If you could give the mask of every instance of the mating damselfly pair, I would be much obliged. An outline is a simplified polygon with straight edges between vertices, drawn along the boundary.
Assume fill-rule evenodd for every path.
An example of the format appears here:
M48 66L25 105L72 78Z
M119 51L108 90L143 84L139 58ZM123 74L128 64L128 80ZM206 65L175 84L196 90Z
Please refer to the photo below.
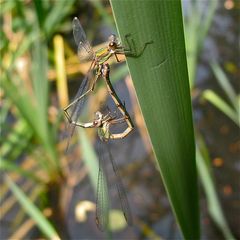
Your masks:
M106 196L109 183L107 174L104 170L106 164L110 163L115 177L115 185L120 201L124 217L130 226L132 223L132 218L126 194L118 170L111 153L107 142L112 139L112 140L125 138L134 128L132 121L124 105L117 95L110 81L110 67L107 61L113 56L115 57L117 62L119 62L118 56L123 54L135 57L140 56L148 43L145 43L142 49L138 54L134 51L133 42L129 35L126 36L126 41L128 45L128 48L122 46L115 35L111 35L107 46L94 52L88 40L79 20L75 17L73 20L73 35L78 48L78 55L81 61L82 56L87 56L92 59L90 67L74 99L64 110L65 115L71 127L69 140L74 132L75 127L90 128L96 128L104 149L108 153L104 159L99 158L99 166L96 203L96 222L99 229L103 232L108 226L108 201ZM79 118L85 101L86 101L88 95L93 91L97 81L99 78L103 78L106 84L109 93L117 108L121 114L121 118L112 112L104 113L97 111L93 120L85 123L80 122ZM127 124L127 128L123 131L119 133L115 133L111 132L111 127L125 122ZM95 71L95 76L91 77L91 71Z

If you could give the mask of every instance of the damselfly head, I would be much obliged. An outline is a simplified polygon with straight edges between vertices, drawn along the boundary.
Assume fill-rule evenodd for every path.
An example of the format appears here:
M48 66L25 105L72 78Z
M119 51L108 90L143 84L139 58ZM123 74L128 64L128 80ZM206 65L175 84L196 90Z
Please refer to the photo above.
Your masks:
M95 118L94 123L95 127L101 127L102 126L103 116L104 118L103 114L99 111L98 110L95 114Z
M117 35L111 34L109 37L109 48L113 50L115 50L117 47L119 43L118 44L118 40L116 36Z

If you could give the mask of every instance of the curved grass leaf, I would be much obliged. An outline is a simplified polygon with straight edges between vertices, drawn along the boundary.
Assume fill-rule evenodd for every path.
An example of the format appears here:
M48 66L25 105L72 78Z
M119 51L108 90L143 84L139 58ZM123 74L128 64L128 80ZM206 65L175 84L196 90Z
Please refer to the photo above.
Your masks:
M49 14L46 16L44 24L42 31L43 29L45 33L48 38L56 31L57 27L59 27L62 21L71 10L72 7L75 1L76 0L60 0L62 1L57 1L53 4L49 5L52 7L49 9L48 8Z
M218 82L222 89L225 93L228 98L231 102L232 106L236 109L237 112L239 109L239 107L237 103L237 95L234 90L229 81L226 75L223 71L218 64L213 62L212 64L211 62L211 66L214 73Z
M56 239L60 239L57 234L56 232L50 223L41 212L31 201L19 187L6 175L5 176L5 180L7 184L19 202L25 210L31 217L33 219L37 222L36 223L41 230L48 238L58 240Z
M0 171L10 171L15 172L25 177L40 183L43 183L43 180L36 176L36 174L28 170L25 170L19 166L13 163L9 162L8 161L1 158L0 159Z
M226 115L234 122L239 126L240 126L240 120L237 112L219 96L214 92L213 91L208 89L209 90L205 90L202 95L204 99L208 100L211 103L217 108L221 111Z
M201 179L201 181L205 191L208 204L209 212L212 218L216 224L221 230L226 239L230 239L233 240L235 239L232 234L229 228L223 212L217 195L216 188L214 183L213 176L211 169L210 162L211 161L209 156L208 151L204 142L198 133L198 140L196 150L196 154L197 166L199 171L199 175Z
M203 46L204 40L205 39L212 22L212 20L218 5L218 1L208 1L207 5L204 1L188 1L187 5L188 9L187 8L187 13L184 19L185 35L185 39L187 55L188 70L189 76L190 86L191 88L195 86L196 71L197 65L197 60L200 52ZM206 4L207 6L207 12L206 9Z

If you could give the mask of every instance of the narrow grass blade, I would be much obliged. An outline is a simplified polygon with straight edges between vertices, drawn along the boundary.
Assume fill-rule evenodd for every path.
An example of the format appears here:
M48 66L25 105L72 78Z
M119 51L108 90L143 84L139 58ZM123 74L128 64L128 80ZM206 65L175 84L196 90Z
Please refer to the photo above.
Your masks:
M218 1L210 1L206 4L202 1L189 1L187 5L188 10L184 18L185 39L187 55L188 71L189 75L190 87L192 88L195 86L197 59L201 50L203 46L204 40L205 39L212 22L212 20L218 5ZM205 10L207 5L207 11Z
M35 136L43 145L48 153L50 158L48 162L49 166L51 166L53 171L56 171L58 167L57 168L58 162L57 162L56 150L53 143L53 135L49 134L50 130L48 126L48 118L47 109L46 105L45 106L45 116L40 116L43 111L44 107L40 106L36 109L34 105L36 103L36 99L28 94L28 92L23 87L20 92L17 86L10 78L14 76L19 82L23 81L15 75L10 75L10 73L6 71L2 78L1 85L3 88L6 95L17 108L19 112L32 129ZM40 90L35 90L39 92L38 93L39 104L46 104L47 104L48 98L45 94L46 99L41 101L41 96ZM38 72L38 74L43 76L43 72ZM44 79L39 78L39 82ZM44 123L40 121L46 121Z
M231 120L239 126L240 126L240 120L238 117L238 113L234 111L234 109L227 104L223 99L214 92L211 90L205 90L202 95L204 99L208 100L211 103L217 108L230 118Z
M50 223L44 216L41 212L31 201L19 187L13 182L9 176L5 175L5 181L13 193L27 213L31 216L31 218L35 220L38 226L41 230L48 238L58 240L56 239L60 239L56 232Z
M225 237L225 239L229 239L233 240L235 239L232 234L225 219L220 203L218 199L210 167L209 162L210 164L210 159L208 153L208 151L201 137L197 136L199 141L197 145L196 151L197 167L198 165L199 174L202 184L204 188L207 199L209 212L212 218L219 228L223 233Z
M33 103L29 101L30 98L25 89L21 89L21 93L19 92L17 87L11 80L10 73L9 75L6 71L6 74L2 76L1 85L6 95L10 100L17 108L20 113L24 118L28 124L32 127L37 137L38 135L39 139L43 138L41 133L38 128L36 122L36 115L31 113L35 112L34 111L32 104ZM34 101L33 98L32 101Z
M60 0L62 1L57 1L53 4L50 5L49 13L46 18L44 24L43 30L44 30L47 37L49 38L54 31L55 33L56 28L60 26L61 23L64 18L70 11L75 1L76 0Z
M33 134L32 130L29 126L24 120L20 118L14 125L11 129L11 130L7 135L1 147L1 156L4 158L8 159L8 161L15 160L22 154L24 150L28 145L29 141Z
M139 102L145 121L152 143L155 155L157 159L167 192L175 214L183 234L186 239L200 239L198 197L198 189L195 156L195 148L192 117L190 93L187 68L182 19L181 5L181 1L124 1L112 0L111 2L115 18L120 36L126 46L126 35L130 34L130 37L133 39L135 48L139 51L147 41L153 44L148 44L140 57L133 58L127 57L127 62L134 84Z
M35 6L35 10L38 22L39 27L42 28L43 24L45 20L46 14L44 7L43 1L35 0L33 0L33 2Z
M198 51L200 51L203 46L205 40L209 29L211 25L213 18L217 9L219 3L217 0L213 0L208 2L207 11L206 10L205 5L203 2L197 1L197 2L202 4L203 5L202 9L202 15L200 20L198 29L195 29L198 31L195 33L199 35ZM198 10L201 8L197 8ZM194 19L194 14L193 17Z
M98 158L90 141L86 134L86 130L81 128L78 128L79 141L81 146L83 157L82 155L85 164L87 167L89 171L89 174L92 185L94 187L95 193L97 189L97 185L98 167Z
M35 114L37 114L37 122L38 128L40 128L43 135L44 141L48 136L48 89L47 68L48 59L47 56L47 48L46 44L42 42L39 39L34 42L32 49L33 58L32 69L32 78L33 82L34 94L36 97L36 105ZM39 32L39 36L40 38L40 34Z
M52 133L53 133L48 120L48 103L49 99L48 94L49 86L49 82L47 78L48 62L47 47L46 42L41 40L40 36L40 32L38 32L39 38L34 42L32 52L33 56L32 71L32 76L34 91L35 96L37 105L34 112L37 117L35 124L37 124L37 129L41 132L43 144L45 148L49 155L53 169L53 171L58 171L60 167L55 146L54 147L54 142L56 138Z
M1 158L0 159L0 171L9 171L17 173L22 176L30 179L35 181L39 183L43 183L43 181L35 175L36 174L27 170L22 169L22 168L14 163L8 162L8 161Z
M12 54L11 59L11 63L8 69L9 73L11 69L15 67L16 60L21 56L28 51L32 43L37 40L37 36L35 32L33 31L29 31L29 32L25 34L28 34L28 37L23 39L22 43L18 46L17 50Z
M222 89L231 102L232 106L236 109L238 108L237 103L237 96L233 88L230 84L230 82L227 77L223 71L217 63L211 63L211 66L215 76Z

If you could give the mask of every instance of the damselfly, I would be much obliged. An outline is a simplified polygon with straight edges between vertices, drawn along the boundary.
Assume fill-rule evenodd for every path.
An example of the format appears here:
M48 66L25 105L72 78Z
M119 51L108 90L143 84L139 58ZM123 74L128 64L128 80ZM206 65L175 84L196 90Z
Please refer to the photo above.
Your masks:
M118 55L124 54L128 56L136 57L140 56L143 52L145 48L150 42L145 43L143 47L140 52L137 52L134 46L134 43L132 39L130 39L130 34L126 35L125 37L128 48L123 47L116 37L113 33L109 38L109 42L107 46L98 50L95 53L88 40L79 20L75 17L72 24L73 26L73 31L74 39L78 47L78 55L81 61L82 52L86 52L84 53L89 56L92 60L90 67L87 74L84 79L73 101L65 108L64 107L64 112L70 124L77 121L79 117L85 98L90 92L94 90L95 85L102 73L101 72L102 66L111 56L115 56L116 59L119 63ZM95 69L95 77L91 78L91 71ZM74 131L75 125L73 124L72 130L70 134L70 138L72 136ZM68 112L70 109L70 113Z
M108 142L111 139L121 139L127 136L133 129L130 118L125 115L121 118L117 118L110 113L104 115L99 111L95 113L95 118L93 122L85 123L81 123L79 122L75 125L85 128L98 128L98 135L102 143L98 146L99 158L99 167L97 187L96 208L96 223L99 229L102 231L106 230L108 226L109 211L108 202L108 191L113 183L116 187L121 205L122 211L128 225L132 225L132 218L127 198L120 175L119 174L118 169L111 152ZM127 122L128 126L123 132L119 133L111 133L110 126L122 123L125 121ZM114 175L114 180L109 180L109 175L107 168L110 164ZM123 105L118 107L122 109L127 113L127 112Z
M118 41L115 35L110 35L108 46L102 48L95 52L94 51L86 37L86 35L81 24L79 20L75 17L72 22L73 30L73 34L75 42L78 48L78 55L81 61L83 55L87 55L91 60L91 64L89 69L74 99L64 110L65 115L71 116L68 119L70 124L72 123L71 120L76 121L79 117L83 104L85 100L85 96L94 90L96 82L101 74L99 66L106 61L113 55L116 57L117 61L119 61L117 57L118 54L124 54L124 49ZM96 68L95 77L91 77L91 71ZM74 129L74 124L70 133L70 137L73 135ZM72 108L70 114L67 112Z
M100 65L100 71L101 75L106 83L108 91L112 98L115 104L124 117L120 119L115 119L111 117L108 116L108 114L104 116L99 112L96 113L98 121L96 120L92 122L86 123L81 123L77 121L74 121L68 113L67 111L66 114L65 114L68 120L72 125L86 128L101 127L102 130L106 129L106 132L109 132L109 126L115 124L119 123L121 120L125 120L128 125L128 128L122 133L120 135L116 134L111 134L109 138L112 139L120 138L124 138L126 136L131 132L133 128L133 124L129 115L124 106L117 95L111 83L109 75L110 75L110 67L108 63L107 63Z
M97 188L96 209L96 223L99 229L103 232L108 226L108 213L109 213L107 192L111 185L109 180L106 166L110 164L114 174L114 183L116 187L119 197L124 217L129 225L133 224L132 223L132 218L127 198L118 170L117 166L113 158L108 144L107 144L110 139L120 139L124 138L132 131L134 127L130 117L125 107L120 100L116 94L111 84L109 77L110 70L107 63L101 65L101 73L106 82L108 83L109 91L117 107L123 116L118 118L110 113L104 114L98 110L95 115L95 119L91 122L86 123L76 122L71 122L76 126L87 128L97 128L99 137L102 143L100 146L99 163L99 168ZM110 129L113 125L119 124L124 122L128 123L127 124L127 128L123 131L119 133L112 133ZM104 158L102 153L105 153Z

